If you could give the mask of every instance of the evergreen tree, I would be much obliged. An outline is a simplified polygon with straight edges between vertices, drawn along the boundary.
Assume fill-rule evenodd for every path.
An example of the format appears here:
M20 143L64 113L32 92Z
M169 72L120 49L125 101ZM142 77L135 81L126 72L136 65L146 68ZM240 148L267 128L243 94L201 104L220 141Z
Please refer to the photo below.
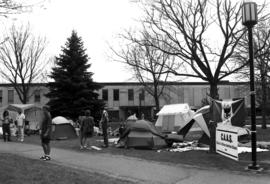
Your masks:
M69 117L75 120L81 112L87 109L91 109L93 117L97 117L100 110L105 104L100 100L98 100L98 94L96 91L102 87L94 82L92 78L93 73L86 71L90 68L91 64L87 64L88 62L88 57L85 51L81 37L78 37L76 31L72 31L72 35L67 40L65 47L62 47L62 53L56 59L56 66L52 68L52 72L49 76L55 81L48 83L49 92L45 95L50 99L48 103L51 109L52 116L60 116Z

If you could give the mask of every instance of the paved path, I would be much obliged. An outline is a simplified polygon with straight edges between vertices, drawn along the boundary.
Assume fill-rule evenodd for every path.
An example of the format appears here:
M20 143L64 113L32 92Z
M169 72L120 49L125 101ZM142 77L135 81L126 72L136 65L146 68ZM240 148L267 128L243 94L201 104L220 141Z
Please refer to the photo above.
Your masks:
M270 177L262 175L248 173L245 175L242 174L215 170L205 170L191 167L176 165L169 165L162 163L142 160L140 159L122 156L103 154L94 154L87 152L79 152L67 150L52 148L52 154L53 160L49 162L71 167L83 169L92 172L97 172L108 175L113 177L122 178L140 183L155 183L160 184L164 183L169 184L198 184L202 183L213 184L243 184L265 184L269 182ZM5 152L12 153L38 160L42 153L42 150L40 146L21 143L16 143L12 142L10 143L0 142L0 152Z

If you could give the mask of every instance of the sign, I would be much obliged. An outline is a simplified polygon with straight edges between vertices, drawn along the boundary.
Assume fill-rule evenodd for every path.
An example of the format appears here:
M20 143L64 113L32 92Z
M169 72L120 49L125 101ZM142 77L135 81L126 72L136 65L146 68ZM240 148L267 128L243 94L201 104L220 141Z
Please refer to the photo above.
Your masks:
M237 127L222 125L216 128L216 152L222 155L238 161L239 160L238 153L238 129Z

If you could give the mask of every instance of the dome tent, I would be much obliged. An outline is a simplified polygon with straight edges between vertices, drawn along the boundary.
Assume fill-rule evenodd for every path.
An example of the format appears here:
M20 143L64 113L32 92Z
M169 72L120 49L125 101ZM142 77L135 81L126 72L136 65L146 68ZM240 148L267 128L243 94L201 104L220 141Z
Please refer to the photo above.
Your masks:
M75 129L71 124L70 121L65 118L61 116L58 116L52 119L52 139L56 139L59 140L75 138L77 137Z
M167 144L165 140L165 136L158 132L156 128L152 123L145 120L138 120L131 124L128 124L120 138L118 142L118 143L117 147L136 148L152 149L154 148L167 146Z

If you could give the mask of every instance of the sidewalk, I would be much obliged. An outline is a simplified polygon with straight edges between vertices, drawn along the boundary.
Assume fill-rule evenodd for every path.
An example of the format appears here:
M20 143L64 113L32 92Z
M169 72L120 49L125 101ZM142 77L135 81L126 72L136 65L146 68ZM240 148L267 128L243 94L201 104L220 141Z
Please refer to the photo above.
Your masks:
M79 152L54 148L52 148L52 160L50 162L70 167L77 168L92 172L96 172L114 177L120 178L141 183L164 183L168 184L173 183L181 184L183 183L188 184L201 183L214 184L218 183L220 184L224 183L228 184L233 183L242 184L264 184L269 182L270 177L260 175L249 172L245 175L237 173L233 173L224 171L200 169L186 166L174 165L168 165L163 163L147 161L135 158L105 154L92 154L88 152ZM34 159L38 159L42 154L41 146L13 142L9 143L0 141L0 152L6 152L16 154ZM249 176L253 174L253 177Z

